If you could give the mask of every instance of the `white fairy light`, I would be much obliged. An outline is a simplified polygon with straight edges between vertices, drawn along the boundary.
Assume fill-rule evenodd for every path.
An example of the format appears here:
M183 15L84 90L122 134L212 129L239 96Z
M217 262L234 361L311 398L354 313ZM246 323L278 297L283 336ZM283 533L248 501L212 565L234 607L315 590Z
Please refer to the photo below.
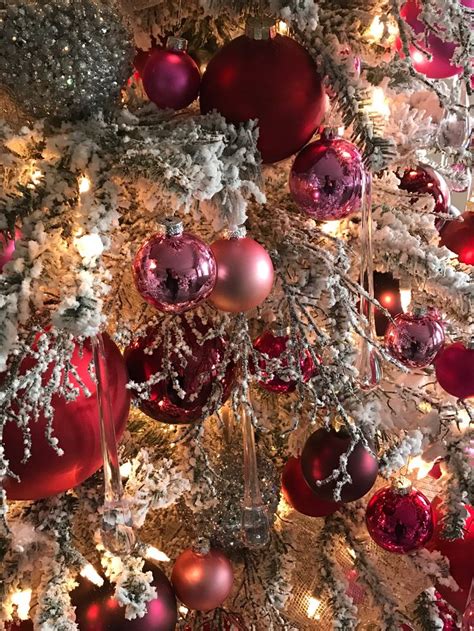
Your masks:
M341 222L339 220L335 220L333 221L328 221L324 223L323 224L320 229L323 233L333 236L335 236L338 234Z
M159 562L169 562L172 560L164 552L152 546L149 546L146 551L145 555L147 559L152 560Z
M92 234L87 234L75 239L75 245L77 250L82 258L92 258L100 256L103 252L104 248L100 235L94 233Z
M281 35L287 36L289 33L289 25L283 20L279 20L276 28L277 32Z
M371 104L369 107L370 111L371 111L385 119L388 119L390 115L390 109L389 104L384 91L380 86L373 87L372 94Z
M309 619L318 620L320 619L320 615L318 614L318 610L321 604L320 600L314 597L310 597L309 600L307 610L307 615Z
M132 462L130 461L126 461L120 465L120 474L122 478L129 478L131 474L132 470Z
M80 194L84 194L90 191L91 187L91 183L90 179L86 176L84 175L79 178L78 186Z
M98 573L95 569L92 564L86 564L80 572L80 575L88 580L95 585L99 587L103 586L104 580Z
M426 477L432 468L434 463L435 462L430 461L426 461L419 455L412 458L408 466L408 470L411 474L416 472L416 479L420 480Z
M29 616L30 605L31 603L32 590L30 589L15 592L11 598L11 603L16 609L16 613L18 617L22 620L27 620Z
M31 175L31 179L32 183L36 186L40 184L42 177L43 179L43 174L41 170L37 169L33 169Z

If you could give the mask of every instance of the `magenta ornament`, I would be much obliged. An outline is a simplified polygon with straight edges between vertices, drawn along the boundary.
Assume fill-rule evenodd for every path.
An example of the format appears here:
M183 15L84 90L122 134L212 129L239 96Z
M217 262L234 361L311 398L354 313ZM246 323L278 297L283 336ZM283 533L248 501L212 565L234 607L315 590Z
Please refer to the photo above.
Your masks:
M419 491L411 488L407 480L402 483L383 488L376 492L369 502L366 511L366 523L369 534L376 544L382 548L392 553L405 554L423 547L431 539L434 529L433 511L429 500Z
M429 165L423 164L419 164L415 167L406 168L402 173L398 172L397 175L400 180L399 189L415 194L411 201L413 204L423 195L430 195L434 198L435 205L433 210L434 214L444 214L448 215L452 214L450 189L444 177ZM439 231L447 221L441 218L434 222Z
M16 242L21 236L21 231L17 228L15 231L15 238L6 238L3 233L0 236L0 273L2 273L4 267L13 257L15 250L16 246Z
M364 169L361 155L357 147L345 139L335 136L331 130L325 129L319 139L303 148L297 156L291 169L289 183L291 194L293 199L300 209L318 221L329 221L342 219L359 210L361 206L364 173Z
M187 41L181 38L169 37L165 48L154 49L149 55L142 72L142 80L144 89L149 99L155 103L159 108L179 110L184 108L191 104L198 96L201 79L200 71L196 63L186 52Z
M445 337L444 326L435 313L416 311L412 313L401 313L394 317L394 322L389 324L385 334L385 347L393 357L408 368L423 368L431 364L444 344Z
M182 313L193 308L209 296L215 286L217 270L214 256L208 245L191 233L183 232L182 222L172 220L165 220L165 233L157 233L142 245L135 258L133 265L134 278L138 291L144 299L160 311L174 313Z

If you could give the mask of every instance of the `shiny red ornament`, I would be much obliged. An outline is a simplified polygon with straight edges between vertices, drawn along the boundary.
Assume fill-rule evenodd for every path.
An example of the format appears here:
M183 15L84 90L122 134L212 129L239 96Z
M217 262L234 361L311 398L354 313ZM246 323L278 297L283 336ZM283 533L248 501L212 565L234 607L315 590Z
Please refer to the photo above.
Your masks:
M134 260L133 269L136 286L143 299L162 312L182 313L193 308L208 297L215 285L217 272L214 256L207 244L194 235L183 231L182 222L167 219L165 226L166 233L156 233L141 246Z
M96 586L86 579L78 577L79 586L71 593L72 604L75 608L76 620L81 631L174 631L177 621L177 606L174 591L165 574L156 565L146 562L143 571L150 571L153 575L153 584L157 592L157 598L149 602L147 606L147 612L144 617L131 620L125 618L125 609L113 598L114 588L107 580L101 588Z
M474 348L465 347L460 341L446 346L439 352L434 362L436 377L439 384L447 393L460 399L465 399L474 397Z
M309 437L304 446L301 459L302 474L316 496L329 501L334 501L334 492L338 479L332 482L318 486L317 482L325 479L331 475L339 466L340 457L347 452L351 441L350 436L344 431L328 430L324 428L320 428ZM378 471L378 465L377 458L359 442L355 446L348 458L347 470L353 480L342 487L341 501L345 503L356 500L364 496L372 487L377 477Z
M246 237L231 238L227 239L223 238L216 241L210 246L217 264L217 280L209 300L217 309L228 312L241 312L250 310L260 305L268 296L272 290L274 279L274 268L270 257L265 248L253 239Z
M451 197L449 187L444 177L429 165L419 164L418 166L405 169L403 174L397 173L400 180L399 188L403 190L416 195L411 202L415 203L419 196L430 194L433 198L435 203L434 214L451 214ZM442 219L437 219L435 223L439 231L446 222Z
M474 265L474 212L467 212L462 215L463 221L448 221L441 230L441 236L440 245L445 246L454 253L458 255L459 262L469 265Z
M392 356L408 368L423 368L431 364L444 344L445 338L444 328L437 316L429 312L421 313L401 313L394 317L394 323L390 323L385 334L385 347Z
M195 62L186 52L187 41L181 38L169 37L165 48L156 48L150 54L143 69L142 76L143 86L148 98L160 108L179 110L184 108L191 104L198 96L201 79L199 68Z
M297 152L309 141L321 122L324 114L325 96L323 85L312 57L301 45L291 38L276 34L274 24L257 22L247 24L246 33L224 46L209 63L202 79L200 98L201 113L207 113L215 109L231 123L239 123L258 118L259 132L258 146L264 163L273 163L286 158Z
M232 589L234 578L233 567L223 552L212 548L208 553L200 553L189 548L181 553L175 562L172 573L171 580L176 594L180 601L190 609L207 612L221 605L229 595Z
M282 473L282 492L288 504L294 509L300 513L312 517L322 517L333 514L340 507L340 503L332 501L327 501L315 495L303 476L301 465L301 458L293 458L288 459Z
M359 210L361 206L363 186L363 180L365 173L361 154L355 145L345 139L335 136L331 130L325 129L322 133L321 138L303 148L297 156L291 169L289 181L290 191L293 199L301 210L318 221L330 221L342 219Z
M224 371L224 377L216 384L217 377L223 372L222 366L227 340L221 337L211 337L203 341L204 336L209 334L213 324L205 324L196 316L190 324L185 318L181 319L181 331L174 333L170 355L166 357L162 339L163 331L159 328L150 329L146 336L136 339L125 352L125 359L130 379L137 383L144 383L154 375L162 374L164 378L150 387L150 400L139 399L139 408L149 416L159 421L172 424L186 424L204 419L206 408L217 385L221 388L220 405L229 397L234 382L235 368L234 363L229 363ZM177 348L182 339L188 350L184 353ZM169 370L165 374L166 366L169 361ZM184 393L177 391L177 384ZM211 414L216 410L212 409L207 412Z
M15 237L10 239L5 238L4 234L0 234L0 273L2 273L4 267L12 258L15 251L16 246L16 242L21 236L21 232L18 228L15 231Z
M417 38L417 46L410 44L410 54L413 66L417 71L432 79L442 79L461 74L463 68L456 66L451 62L458 43L450 41L444 41L431 31L427 29L423 21L419 18L422 6L417 0L408 0L401 8L400 15L414 31L415 35L421 36ZM403 57L401 40L398 38L396 44L401 56Z
M368 503L366 511L366 523L369 534L376 544L389 552L403 554L416 550L424 546L432 537L434 528L433 513L429 500L419 491L415 489L405 489L401 490L391 487L385 487L376 492Z
M64 453L61 457L50 447L45 437L47 420L42 413L38 419L31 419L29 424L32 440L31 457L23 464L23 434L14 422L7 422L3 436L6 457L12 472L20 477L20 482L7 477L4 484L9 500L36 500L61 493L82 483L102 466L102 458L96 386L89 371L92 361L92 347L87 341L83 347L76 346L71 361L81 381L91 394L87 397L82 389L75 401L68 401L57 395L53 396L52 403L54 410L53 431ZM110 337L104 334L105 361L107 368L107 382L105 386L109 392L117 439L123 434L129 414L130 394L126 387L128 380L125 364L121 353ZM35 365L36 359L28 356L21 365L21 372L25 373ZM72 387L80 387L76 378L69 371L68 380ZM51 377L54 366L51 362L45 374L45 382Z
M285 334L279 335L268 329L253 342L253 346L258 355L262 355L266 358L259 359L258 363L260 374L264 377L257 382L262 388L268 391L278 393L290 393L295 391L297 384L295 380L285 378L284 374L290 363L288 356L289 352L288 347L289 336ZM305 383L317 373L317 368L311 356L310 352L306 349L300 357L300 367L302 378ZM267 363L264 359L276 360L281 358L275 371L273 371L273 375L266 372L267 368ZM250 369L253 375L256 371L253 362L250 362Z
M390 314L393 317L402 311L400 292L400 284L398 279L396 279L389 273L374 272L374 295L376 299ZM380 309L375 309L375 316L376 332L378 336L383 336L390 321L383 313Z

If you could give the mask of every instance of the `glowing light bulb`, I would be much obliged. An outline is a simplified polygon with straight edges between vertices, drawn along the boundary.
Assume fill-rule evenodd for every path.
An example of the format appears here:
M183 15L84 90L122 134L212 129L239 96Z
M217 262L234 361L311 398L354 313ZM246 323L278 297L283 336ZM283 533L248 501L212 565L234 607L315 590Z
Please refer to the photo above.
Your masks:
M13 594L11 600L12 605L16 607L16 613L18 617L22 620L27 620L29 616L30 605L31 601L32 592L31 588L26 590L18 591Z
M377 42L381 40L383 36L384 32L384 25L380 18L380 16L376 15L373 20L368 30L367 31L366 36L369 41Z
M103 252L104 248L100 235L93 233L95 234L87 234L75 239L75 245L77 250L82 258L91 258L100 256Z
M36 186L40 184L42 177L43 179L43 174L41 170L37 169L33 169L31 175L31 179L32 183Z
M338 234L340 225L340 221L339 220L336 220L332 221L328 221L324 223L323 224L320 229L323 233L333 236L335 236Z
M425 461L421 456L416 456L411 459L408 466L408 470L411 474L416 472L416 479L420 480L426 477L433 467L434 462L430 461L430 462Z
M307 610L307 614L308 618L315 620L319 620L321 616L317 613L319 608L321 604L320 600L314 597L310 597L309 600Z
M131 461L128 461L121 464L120 469L120 473L122 478L129 478L131 474L132 470L132 465Z
M80 178L79 179L78 184L79 192L80 194L84 194L90 191L91 187L91 183L90 179L86 176L85 175Z
M160 562L170 562L171 559L162 551L153 546L149 546L146 551L146 558L152 560Z
M289 26L285 21L281 20L279 20L276 28L277 32L281 35L287 36L289 33Z
M390 108L384 92L383 88L379 87L374 87L372 93L372 100L370 110L386 119L388 119L390 115Z
M103 586L104 582L103 578L101 577L95 569L92 564L86 564L80 572L80 575L88 580L95 585L99 587Z
M400 300L403 313L408 313L412 298L412 293L411 288L400 288Z

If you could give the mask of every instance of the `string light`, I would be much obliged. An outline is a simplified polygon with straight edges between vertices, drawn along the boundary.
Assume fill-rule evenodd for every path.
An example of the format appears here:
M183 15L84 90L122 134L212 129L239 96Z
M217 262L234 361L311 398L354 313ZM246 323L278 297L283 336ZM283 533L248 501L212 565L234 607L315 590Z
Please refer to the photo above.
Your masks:
M92 234L87 234L75 239L75 245L77 250L82 258L92 258L100 256L103 252L104 248L100 235L94 233Z
M279 34L284 36L288 36L289 32L289 26L285 21L281 20L279 20L276 29Z
M41 170L37 169L33 169L31 175L31 180L34 185L37 186L40 184L42 177L43 179L43 174Z
M79 574L84 578L85 578L98 587L102 587L104 583L103 579L98 573L95 569L92 564L86 564L82 569Z
M320 619L320 615L318 614L318 610L321 604L320 600L314 597L310 597L309 600L307 610L307 615L309 619L318 620Z
M28 589L26 590L18 591L13 594L11 598L11 603L16 609L16 615L22 620L27 620L29 616L30 605L31 603L32 589Z
M394 41L399 34L398 29L395 23L389 19L382 20L380 16L376 14L365 34L365 38L372 43L379 43L383 40L388 44Z
M146 551L145 555L147 559L159 562L170 562L171 559L162 551L153 546L149 546Z
M188 613L189 609L182 605L178 609L180 613L185 616Z
M86 176L84 175L79 178L78 184L79 192L80 194L84 194L89 192L91 188L91 183L90 179Z
M132 470L132 465L131 461L126 461L120 465L120 474L122 478L129 478L131 474Z
M370 110L374 113L380 115L383 119L388 119L390 115L390 108L386 97L383 88L377 86L373 88L372 95Z
M421 456L416 456L411 459L408 468L409 473L413 473L417 472L415 476L418 481L426 477L433 467L434 463L433 461L428 462L424 460Z
M341 222L339 220L336 220L332 221L328 221L323 224L320 229L323 233L333 236L337 235L339 231Z

